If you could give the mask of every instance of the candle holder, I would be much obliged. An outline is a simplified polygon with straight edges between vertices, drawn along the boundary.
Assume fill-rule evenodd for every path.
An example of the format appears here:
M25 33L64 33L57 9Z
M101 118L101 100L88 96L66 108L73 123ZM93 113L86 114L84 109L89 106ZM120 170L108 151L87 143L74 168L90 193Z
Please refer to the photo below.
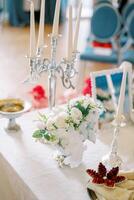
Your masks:
M77 73L76 68L75 70L75 65L77 58L78 51L72 53L72 59L70 60L63 58L61 62L58 64L56 60L57 47L58 41L59 36L56 36L50 35L51 39L51 55L50 59L43 58L42 55L43 47L38 48L37 51L36 56L33 58L29 58L30 68L30 77L24 82L37 82L43 72L48 72L48 79L49 103L49 108L52 109L55 105L56 90L57 78L57 73L59 74L62 81L63 86L67 89L71 89L69 88L75 89L75 88L72 82L72 78L74 78Z
M118 153L118 137L120 130L121 126L121 122L116 122L115 124L114 133L113 140L111 146L111 151L106 155L102 158L102 162L109 167L118 167L116 166L120 167L121 166L123 161L122 160Z

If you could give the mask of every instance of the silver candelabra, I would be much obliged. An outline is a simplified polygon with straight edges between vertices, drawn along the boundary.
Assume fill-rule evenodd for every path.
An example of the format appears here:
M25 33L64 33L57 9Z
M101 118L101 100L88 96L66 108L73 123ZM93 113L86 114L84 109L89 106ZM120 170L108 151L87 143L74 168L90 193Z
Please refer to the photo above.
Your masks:
M51 55L50 60L45 58L42 58L43 47L38 48L37 51L36 55L35 57L31 57L29 58L30 72L30 76L25 82L37 81L43 72L48 72L48 79L49 103L49 108L51 109L55 106L56 90L57 76L57 72L60 76L62 81L63 86L67 89L72 88L74 89L75 88L72 82L72 78L74 78L77 73L76 69L75 68L75 63L77 59L77 55L78 53L77 51L72 53L72 59L70 60L68 60L64 58L62 60L58 65L56 61L57 46L58 42L58 37L60 36L56 36L50 35L51 39Z

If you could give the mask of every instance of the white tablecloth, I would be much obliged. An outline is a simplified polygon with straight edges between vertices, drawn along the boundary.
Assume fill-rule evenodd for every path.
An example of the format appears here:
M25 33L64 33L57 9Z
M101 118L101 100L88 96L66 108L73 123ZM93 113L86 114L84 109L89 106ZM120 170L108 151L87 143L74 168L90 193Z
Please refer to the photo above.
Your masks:
M89 200L89 197L86 191L86 186L88 179L88 177L85 171L89 167L91 168L97 166L98 162L101 160L102 156L106 154L110 148L110 143L112 138L112 134L111 129L109 131L108 129L99 134L97 141L95 145L88 141L87 142L88 149L84 154L83 163L80 167L73 169L67 167L60 169L57 165L52 156L53 150L50 146L37 143L32 139L32 134L36 127L34 122L32 121L36 119L37 112L32 112L26 114L22 117L18 119L18 123L22 126L22 131L15 133L6 133L4 129L7 122L7 119L1 119L0 122L0 200ZM119 138L119 151L124 161L123 169L134 169L134 126L128 125L130 126L122 129Z

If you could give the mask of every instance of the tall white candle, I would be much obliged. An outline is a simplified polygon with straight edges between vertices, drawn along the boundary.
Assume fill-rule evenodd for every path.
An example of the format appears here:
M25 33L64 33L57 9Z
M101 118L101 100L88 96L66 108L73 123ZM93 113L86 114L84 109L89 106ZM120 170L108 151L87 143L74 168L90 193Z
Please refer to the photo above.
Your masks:
M80 22L82 8L82 4L80 1L79 9L78 10L78 14L76 24L75 32L74 39L74 43L73 50L74 52L77 51L78 38L79 34Z
M56 2L55 13L54 17L53 26L52 34L53 36L57 36L58 34L58 28L59 30L58 26L59 28L59 23L60 9L61 0L57 0Z
M36 52L35 41L35 24L34 9L34 5L32 1L30 1L30 51L29 55L30 57L34 57Z
M72 6L69 6L69 14L68 29L68 49L67 56L67 60L70 61L72 56L72 49L73 37L72 22Z
M116 116L116 120L119 121L121 118L122 112L123 114L123 110L125 99L125 95L126 85L127 71L124 65L123 70L123 74L121 86L119 99L118 104Z
M39 31L38 36L37 49L43 46L44 46L44 29L45 15L45 0L41 0L41 5L40 16Z

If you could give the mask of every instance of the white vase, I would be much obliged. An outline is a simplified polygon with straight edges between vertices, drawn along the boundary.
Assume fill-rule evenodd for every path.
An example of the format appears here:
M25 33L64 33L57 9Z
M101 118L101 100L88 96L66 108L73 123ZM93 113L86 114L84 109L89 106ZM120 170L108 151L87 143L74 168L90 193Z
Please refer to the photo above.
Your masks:
M59 132L60 138L60 143L58 144L56 152L54 153L54 157L57 161L59 165L60 166L62 167L64 165L70 166L72 168L78 167L82 162L83 154L86 149L86 147L84 143L84 138L79 132L72 129L71 129L64 134L62 131L64 130L60 130L60 134Z

